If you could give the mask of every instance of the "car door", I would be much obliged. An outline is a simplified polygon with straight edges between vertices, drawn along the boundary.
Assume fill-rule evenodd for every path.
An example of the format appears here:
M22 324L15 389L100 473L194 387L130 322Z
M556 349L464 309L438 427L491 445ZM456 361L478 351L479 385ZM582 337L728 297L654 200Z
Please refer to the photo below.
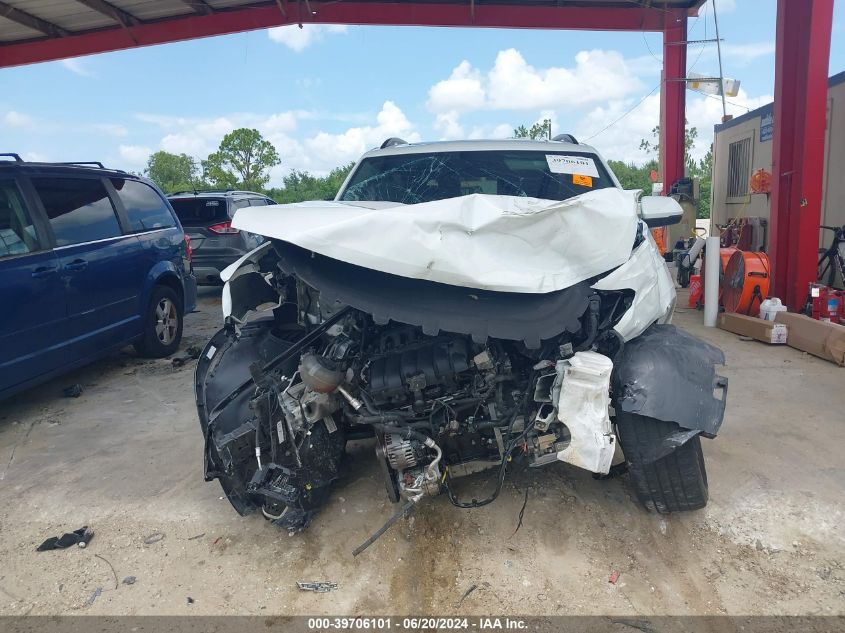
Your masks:
M71 354L79 358L97 356L107 348L128 340L135 333L134 328L138 313L139 241L134 235L125 235L103 180L98 177L59 176L55 177L32 177L31 181L49 221L59 265L59 274L66 293Z
M142 320L145 314L150 291L155 278L166 270L189 272L182 257L185 250L185 238L164 198L149 185L134 179L112 177L108 180L113 189L113 197L119 204L119 212L125 215L129 231L137 236L139 247L137 260L136 279L132 282L136 288L143 289L143 295L139 294L135 315L137 323L135 329L140 333L143 328Z
M5 308L0 311L0 394L14 390L18 386L60 367L65 360L62 346L67 334L65 325L66 307L64 291L59 275L58 258L52 249L42 222L35 209L26 204L27 199L20 182L13 178L0 177L0 293Z

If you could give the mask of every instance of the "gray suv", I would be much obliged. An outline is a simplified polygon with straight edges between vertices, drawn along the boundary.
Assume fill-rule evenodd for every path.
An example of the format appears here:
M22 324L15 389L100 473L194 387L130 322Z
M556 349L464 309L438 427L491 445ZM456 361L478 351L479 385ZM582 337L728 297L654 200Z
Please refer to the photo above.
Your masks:
M216 189L182 191L171 194L168 198L189 238L193 252L193 270L199 284L216 285L220 283L220 271L262 243L265 237L231 227L232 218L238 209L250 206L263 206L277 204L270 198L257 192Z

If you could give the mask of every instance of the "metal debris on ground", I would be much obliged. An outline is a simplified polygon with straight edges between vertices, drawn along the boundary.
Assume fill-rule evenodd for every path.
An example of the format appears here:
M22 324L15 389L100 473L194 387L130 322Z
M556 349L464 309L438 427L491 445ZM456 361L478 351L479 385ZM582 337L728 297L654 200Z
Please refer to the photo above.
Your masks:
M161 532L155 532L149 536L144 539L144 544L150 545L159 542L165 538L165 534Z
M474 591L478 588L478 584L472 584L464 593L458 602L456 606L460 606L465 599Z
M123 584L127 585L131 585L135 584L137 580L135 576L126 576L122 581Z
M71 398L76 398L80 397L84 390L83 386L81 384L77 383L63 389L62 393L64 397Z
M338 588L338 584L331 582L303 582L297 581L297 585L300 590L306 591L310 591L318 593L325 593Z
M87 600L86 602L88 606L91 606L102 593L103 590L102 587L98 587Z
M172 362L173 367L176 368L183 366L190 360L194 360L198 359L203 350L197 346L189 346L183 353L173 357Z
M620 577L621 573L617 571L614 571L610 576L608 582L611 584L615 585Z
M105 562L109 567L113 575L114 581L114 589L118 589L118 580L116 572L113 565L104 557L98 554L94 554L95 557Z
M205 536L205 533L201 533L201 534L196 535L188 538L187 540L196 540L201 538Z
M88 528L88 525L68 533L66 533L59 537L51 537L47 539L38 547L36 551L47 551L61 549L66 549L75 545L84 548L94 536L94 532Z

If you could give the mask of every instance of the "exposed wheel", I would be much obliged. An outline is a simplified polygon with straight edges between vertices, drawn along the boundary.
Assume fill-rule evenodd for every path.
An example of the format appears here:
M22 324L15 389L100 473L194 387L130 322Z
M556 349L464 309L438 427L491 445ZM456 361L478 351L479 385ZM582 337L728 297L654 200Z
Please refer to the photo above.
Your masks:
M161 358L171 355L177 350L182 337L183 323L183 308L175 291L167 286L156 286L153 290L145 317L143 335L134 345L139 355L154 358Z
M662 443L666 437L678 431L680 427L675 423L637 415L623 413L617 416L617 431L628 465L630 479L639 500L650 511L663 514L674 512L700 509L707 505L708 497L708 485L703 454L699 435L695 436L668 454L654 461L646 461Z

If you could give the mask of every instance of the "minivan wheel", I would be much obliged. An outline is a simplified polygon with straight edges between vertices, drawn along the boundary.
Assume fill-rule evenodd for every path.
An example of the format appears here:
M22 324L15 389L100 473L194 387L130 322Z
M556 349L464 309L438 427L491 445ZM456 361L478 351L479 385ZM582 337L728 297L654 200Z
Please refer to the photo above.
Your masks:
M139 355L154 358L161 358L173 354L178 348L181 340L183 327L183 309L176 292L171 288L164 286L156 286L153 290L145 318L143 335L134 345Z
M678 424L639 415L625 413L617 417L617 431L628 466L630 480L638 498L647 510L661 514L699 509L706 506L708 499L708 484L700 437L696 435L663 457L654 461L644 462L660 445L666 437L680 429Z

